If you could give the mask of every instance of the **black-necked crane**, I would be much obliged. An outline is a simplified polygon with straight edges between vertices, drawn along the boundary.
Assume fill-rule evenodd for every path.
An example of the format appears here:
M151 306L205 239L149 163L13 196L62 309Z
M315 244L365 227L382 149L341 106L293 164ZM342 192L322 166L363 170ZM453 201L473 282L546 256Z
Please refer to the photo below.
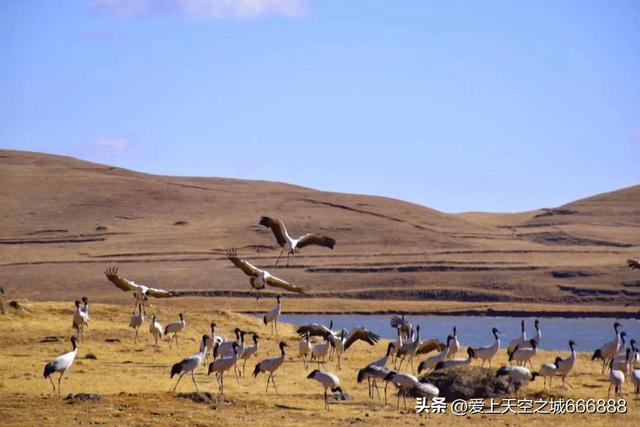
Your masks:
M331 353L328 360L332 360L332 355L335 354L337 358L337 369L340 370L341 368L341 356L345 349L346 336L347 332L346 329L343 329L338 336L332 335L327 336L331 342Z
M614 327L615 335L614 339L606 343L601 347L599 349L595 350L591 360L602 359L602 372L604 375L606 368L607 364L616 356L622 347L622 342L626 334L624 331L619 331L619 329L622 325L618 322L615 322L613 326Z
M418 347L420 344L420 324L416 328L416 336L411 340L409 340L403 344L403 346L398 350L397 355L400 359L398 369L400 369L406 357L408 358L411 365L411 369L414 370L413 360L416 354Z
M406 395L418 395L422 397L429 397L431 398L439 396L439 389L434 385L430 383L425 379L421 381L413 375L404 373L399 373L395 371L390 371L385 378L386 383L385 388L385 398L386 396L386 390L389 383L390 382L394 384L398 390L397 399L397 408L399 408L399 404L400 396L402 395L405 407L406 409Z
M440 362L445 360L450 349L451 343L453 340L453 336L449 335L447 338L447 344L441 351L422 362L418 366L418 373L419 375L422 371L435 369L436 365Z
M387 348L387 350L384 356L369 363L367 366L372 366L385 367L392 355L392 353L395 347L393 342L389 342Z
M471 347L467 347L467 358L459 358L449 359L441 361L435 366L434 371L439 370L459 367L462 366L469 366L475 357L475 350Z
M154 338L156 350L160 349L159 348L158 343L162 337L163 329L162 325L157 321L157 317L155 313L152 316L149 326L149 331L153 337Z
M220 394L224 396L224 373L232 368L236 365L238 358L238 354L237 350L239 345L237 342L233 342L232 347L233 351L232 355L226 357L222 357L209 364L208 373L209 376L212 372L215 372L219 388Z
M493 343L487 346L475 348L476 357L482 360L481 368L482 367L487 360L489 363L489 368L491 368L491 362L493 358L497 353L500 347L500 337L499 339L500 332L497 328L493 327L492 332L494 339Z
M368 383L368 387L369 397L373 399L373 394L374 388L377 392L380 400L381 398L379 390L377 383L378 380L384 380L391 370L383 366L369 364L364 368L359 370L357 377L357 382L361 384L364 379L367 379ZM386 403L386 393L385 395L385 405Z
M258 374L262 372L269 372L267 380L266 389L265 391L267 394L270 380L273 385L274 390L278 393L275 382L274 377L275 373L278 369L283 363L285 358L285 352L284 348L288 346L284 341L279 342L279 347L281 352L280 356L273 358L266 359L256 364L253 374L256 378Z
M632 352L631 348L627 348L626 351L612 360L611 366L613 366L613 369L621 371L626 374L629 372L630 368L631 356Z
M243 339L242 338L244 332L239 328L236 327L234 330L235 340L230 340L224 341L220 343L216 346L214 346L213 359L215 360L218 356L225 357L231 355L234 351L234 343L241 347Z
M450 347L447 356L447 358L451 359L455 357L458 351L460 350L461 346L457 336L457 327L453 326L452 340L449 347Z
M73 335L70 340L72 345L72 350L55 358L45 365L43 377L50 380L53 387L54 393L56 390L55 386L51 377L53 373L57 372L61 373L58 379L58 395L60 395L61 382L62 376L67 372L72 365L76 357L78 349L77 348L77 338Z
M324 337L328 334L332 335L337 336L337 332L332 330L334 322L332 319L329 327L316 323L309 324L300 326L296 331L298 335L302 338L308 333L310 337L316 336L320 337Z
M401 317L393 316L390 321L390 326L395 329L397 329L399 333L399 337L404 340L411 338L413 330L412 324L406 319L404 314L401 314ZM397 347L399 348L402 344Z
M89 299L85 296L84 295L81 299L81 300L83 303L84 304L81 310L84 312L87 317L87 321L89 318Z
M305 370L308 368L307 363L307 358L311 357L312 351L312 345L310 340L310 336L308 331L306 331L304 337L298 343L298 348L299 352L298 356L303 359L303 365Z
M259 224L271 229L275 237L277 242L282 249L280 254L275 264L277 265L284 252L287 251L287 267L289 264L289 256L292 255L295 257L295 252L304 247L311 245L315 245L325 247L332 249L334 248L336 241L332 238L314 233L308 233L296 239L290 237L283 222L277 219L264 216L260 220Z
M534 339L530 339L528 347L516 347L512 353L510 353L508 360L511 364L514 360L518 366L526 366L527 361L532 369L531 359L537 354L537 345Z
M76 308L73 314L72 327L76 332L79 341L83 336L84 327L88 324L89 318L88 314L84 312L81 306L81 300L75 300L75 306Z
M525 322L523 319L521 322L521 333L519 337L515 339L512 340L509 344L507 348L507 355L510 356L510 354L514 351L516 347L520 347L523 345L528 345L527 334L526 336L525 326Z
M133 281L129 280L118 275L118 267L113 267L105 270L105 274L108 280L112 282L118 288L126 292L132 292L136 301L132 315L140 305L142 311L146 313L144 303L149 297L160 298L167 298L176 296L174 292L161 289L148 287L144 285L137 284Z
M243 271L246 275L250 277L250 284L252 288L256 290L256 296L258 300L260 296L259 291L267 286L277 287L291 292L304 294L304 290L301 288L286 281L272 275L268 271L257 268L248 262L238 256L236 250L234 249L226 252L228 259L238 268Z
M330 335L326 333L325 337L325 341L320 343L313 344L312 348L310 361L316 361L319 369L322 358L323 364L328 354L331 347Z
M86 296L82 296L81 301L83 302L83 306L80 309L80 310L82 314L82 335L84 332L84 328L88 326L90 318L89 313L89 300Z
M326 410L330 410L328 399L327 390L330 390L334 393L339 392L344 398L344 392L340 386L340 382L338 376L330 372L326 372L316 369L310 373L306 378L311 379L318 381L324 388L324 402Z
M394 364L394 367L397 363L398 354L404 343L404 339L400 330L398 328L397 331L397 335L396 339L390 342L390 345L392 345L394 350L393 353L392 363Z
M379 341L380 337L374 333L361 326L352 328L349 332L345 328L338 334L328 334L328 338L331 342L331 352L337 356L337 369L341 369L341 355L345 352L358 341L362 341L367 343L370 345L374 345Z
M178 349L178 334L183 331L186 326L186 322L184 318L183 313L179 313L179 320L171 323L166 326L164 331L164 335L173 334L170 341L170 349L175 339L176 346Z
M614 397L617 396L622 399L622 390L625 379L625 375L623 371L616 369L613 365L613 361L612 359L609 365L610 369L609 378L610 385L608 391L607 398L610 398L611 387L614 387Z
M178 381L171 391L175 391L179 383L184 375L189 372L191 373L192 380L197 391L199 391L194 375L194 371L199 365L203 363L204 359L209 343L209 336L203 334L201 341L199 352L180 361L172 366L171 373L171 379L176 375L179 375Z
M542 364L538 372L542 376L544 381L543 386L546 390L547 382L547 378L549 378L549 388L552 384L552 377L560 375L559 361L563 360L559 357L556 357L554 363L546 363Z
M230 342L226 341L218 345L214 345L214 359L219 355L222 357L227 357L233 354L231 353L236 353L239 360L244 353L245 349L246 349L245 336L248 332L236 328L236 341L231 341L231 348L229 351L229 343ZM236 364L234 367L234 373L237 381L239 384L239 372Z
M216 343L220 344L224 341L224 337L221 335L216 334L215 328L217 327L216 323L212 321L210 324L211 332L211 338L214 344Z
M141 308L140 308L138 312L131 315L129 326L130 328L134 329L134 343L138 343L138 332L140 327L144 322L144 318L145 320L144 314Z
M626 344L626 333L622 334L621 335L621 342L620 344L618 353L613 357L615 361L621 360L625 360L626 356L626 352L625 348Z
M537 343L535 344L539 346L541 339L542 335L540 325L540 323L538 319L537 318L534 322L534 327L536 331L536 334L531 338Z
M638 364L640 364L640 352L636 345L636 340L631 338L630 345L633 351L633 355L631 364L634 369L638 367Z
M509 388L513 388L514 393L517 399L518 395L518 390L527 382L534 381L537 376L539 376L539 372L532 372L524 366L503 366L497 371L496 376L509 376Z
M344 350L345 352L353 345L358 341L362 341L372 346L376 344L379 340L380 336L372 332L361 326L359 326L351 329L346 336L346 340L344 342Z
M247 360L251 358L256 356L259 349L259 336L255 333L251 333L253 342L253 344L249 345L245 345L240 357L243 361L242 370L242 377L245 378L245 367Z
M574 367L577 359L577 355L575 349L575 343L572 339L568 342L570 349L570 355L562 360L562 358L556 359L558 367L559 374L562 378L562 386L564 389L566 384L573 388L573 386L567 381L567 377L571 371Z
M278 333L277 330L277 323L281 313L281 295L277 294L276 297L276 305L269 311L263 316L263 322L265 326L271 324L271 333L273 336L274 328L275 330L276 337Z

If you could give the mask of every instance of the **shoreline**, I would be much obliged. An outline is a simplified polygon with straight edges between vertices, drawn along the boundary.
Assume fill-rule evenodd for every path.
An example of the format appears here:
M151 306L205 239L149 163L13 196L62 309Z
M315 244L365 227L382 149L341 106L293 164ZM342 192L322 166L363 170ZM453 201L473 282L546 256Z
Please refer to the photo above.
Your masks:
M640 320L640 313L617 311L574 311L570 312L536 311L516 310L518 311L500 310L489 309L484 311L478 310L428 311L408 311L390 310L362 311L358 310L338 312L332 311L283 311L281 315L370 315L374 316L381 315L396 315L403 314L415 316L436 316L502 317L518 318L522 317L555 318L600 318L623 319L636 319ZM253 315L259 313L264 315L263 311L240 310L235 312L242 314Z

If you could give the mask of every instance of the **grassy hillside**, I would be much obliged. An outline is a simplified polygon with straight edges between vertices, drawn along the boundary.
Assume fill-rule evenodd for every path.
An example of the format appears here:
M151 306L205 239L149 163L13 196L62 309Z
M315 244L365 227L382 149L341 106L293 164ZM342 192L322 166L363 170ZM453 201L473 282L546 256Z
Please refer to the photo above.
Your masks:
M588 198L557 208L518 214L446 214L422 206L382 197L323 192L281 183L227 179L156 176L59 156L4 150L0 154L0 283L17 296L43 300L75 298L79 293L107 302L126 301L130 298L107 282L101 272L108 266L119 266L121 274L143 283L180 291L219 294L225 291L247 292L247 279L224 258L224 249L237 247L241 255L285 279L306 287L313 296L378 299L429 299L477 302L624 304L640 302L640 276L623 265L626 257L640 256L640 226L640 186ZM291 268L273 265L279 251L271 232L256 224L262 214L282 218L293 236L313 230L333 236L338 242L334 250L310 247L291 260Z

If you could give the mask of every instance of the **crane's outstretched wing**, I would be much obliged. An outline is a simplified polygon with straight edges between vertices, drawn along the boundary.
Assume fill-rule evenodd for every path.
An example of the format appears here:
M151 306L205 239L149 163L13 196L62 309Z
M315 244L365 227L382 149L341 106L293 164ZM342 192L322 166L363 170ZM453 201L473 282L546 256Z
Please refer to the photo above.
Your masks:
M345 351L353 344L357 341L361 340L370 344L370 345L374 345L379 341L380 337L376 334L367 330L366 328L362 327L354 327L350 332L344 345L344 349Z
M287 241L286 237L287 233L285 226L281 221L270 217L263 216L260 221L259 224L271 229L278 243L281 247L285 245Z
M300 326L296 331L300 337L304 337L307 332L308 332L310 336L325 336L331 333L330 329L325 326L315 323L306 325Z
M274 276L270 276L266 278L266 283L271 286L281 288L293 292L300 293L304 294L304 290L296 286Z
M138 286L130 281L122 277L118 276L118 267L112 267L105 270L105 274L108 280L112 282L115 286L124 291L131 291L137 288Z
M334 248L336 241L332 238L314 233L309 233L299 238L297 245L298 248L302 248L306 246L312 245L316 245L326 247L332 249Z
M405 336L410 337L413 328L410 322L405 319L404 315L401 316L403 317L393 316L390 321L390 326L401 331Z
M421 342L418 346L416 352L418 354L426 354L434 350L441 351L447 346L445 344L436 339L428 339Z
M153 288L148 288L147 295L157 298L167 298L175 296L174 292L161 289Z
M632 269L640 269L640 261L629 259L627 260L627 265Z
M235 249L225 251L228 258L235 266L243 271L247 275L253 277L257 277L261 272L261 270L239 257L238 257Z

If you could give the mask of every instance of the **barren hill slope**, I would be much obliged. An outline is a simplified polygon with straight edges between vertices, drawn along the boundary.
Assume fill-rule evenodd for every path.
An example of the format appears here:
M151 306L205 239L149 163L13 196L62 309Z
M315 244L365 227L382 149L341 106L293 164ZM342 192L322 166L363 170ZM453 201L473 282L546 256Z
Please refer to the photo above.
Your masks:
M379 197L326 192L280 183L214 178L193 178L150 175L59 156L15 151L0 151L0 282L22 296L41 299L68 299L87 292L110 301L129 298L106 281L101 273L107 266L118 265L122 274L140 282L177 290L215 293L248 290L247 279L227 261L222 252L228 248L238 248L240 254L284 278L306 287L313 294L367 298L430 298L486 301L615 302L639 299L640 289L633 281L637 276L623 267L624 258L639 253L635 247L640 241L639 186L578 201L556 209L498 219L490 214L451 215L406 202ZM271 233L256 224L262 214L282 218L293 235L315 230L333 236L338 242L335 250L306 247L288 269L273 265L279 251Z

